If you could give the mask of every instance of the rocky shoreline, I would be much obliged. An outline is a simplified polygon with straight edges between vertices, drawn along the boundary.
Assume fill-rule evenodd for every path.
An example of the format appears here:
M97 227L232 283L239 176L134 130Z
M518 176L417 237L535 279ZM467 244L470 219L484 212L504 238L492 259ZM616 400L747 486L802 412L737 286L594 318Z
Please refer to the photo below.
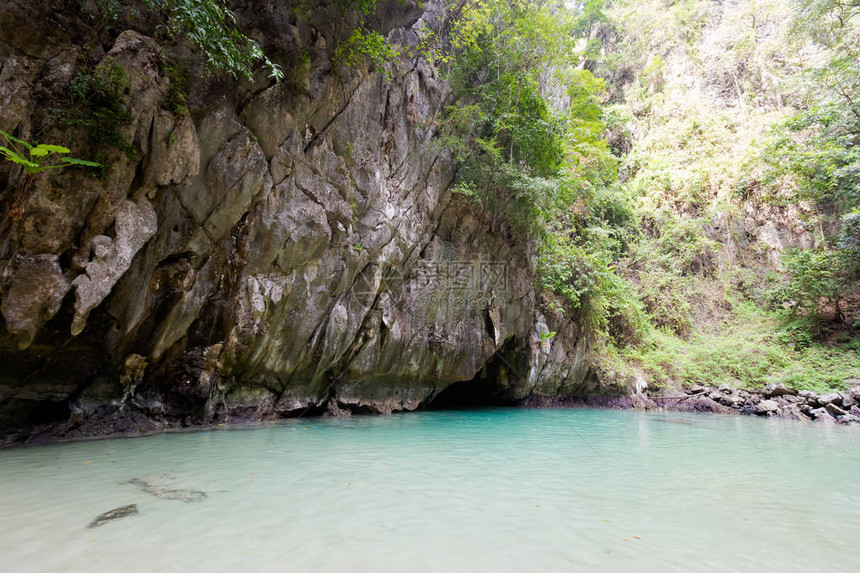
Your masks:
M781 384L774 384L758 390L696 385L665 395L650 395L643 392L624 396L600 394L578 397L531 395L522 401L511 405L523 408L579 408L687 412L790 418L794 420L860 426L860 380L850 389L821 395L810 391L798 391ZM22 444L37 444L119 437L136 437L168 432L195 430L226 426L237 427L257 423L274 423L297 416L239 417L218 425L184 423L177 420L153 419L134 407L98 414L81 426L71 421L36 426L7 433L0 432L0 447ZM317 408L304 412L309 417L341 417L367 414L330 403L325 407ZM407 414L411 410L399 410Z
M860 425L860 381L850 389L821 395L807 390L798 391L781 384L771 384L760 390L739 389L726 386L713 386L695 385L671 395L651 395L639 393L628 396L596 395L575 399L539 396L532 396L526 399L522 406L541 408L566 407L589 407L615 409L656 410L750 415L789 418L798 420L847 425Z

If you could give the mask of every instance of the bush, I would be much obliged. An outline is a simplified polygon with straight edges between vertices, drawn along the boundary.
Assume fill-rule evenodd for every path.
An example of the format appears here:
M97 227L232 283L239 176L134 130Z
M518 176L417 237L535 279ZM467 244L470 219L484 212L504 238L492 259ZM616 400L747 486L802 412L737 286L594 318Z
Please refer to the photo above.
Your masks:
M844 388L848 381L860 375L858 351L848 346L830 347L815 343L805 348L787 348L781 339L778 316L761 311L749 302L738 306L730 319L715 332L699 334L686 341L666 331L655 330L644 345L601 353L598 357L599 367L611 371L615 376L631 378L643 374L651 387L698 384L756 389L768 384L780 382L799 390L807 389L822 392Z
M798 249L786 251L782 258L788 277L787 281L770 292L771 304L782 307L788 331L793 332L798 343L806 344L821 333L823 325L828 317L835 323L845 322L845 303L857 290L858 261L856 248L849 246L853 239L845 238L846 248L821 247L814 249ZM848 228L843 236L848 238L852 233L849 216Z
M338 45L335 51L334 61L350 67L356 67L362 65L369 65L376 70L382 71L386 80L391 80L393 76L386 64L393 62L399 55L398 51L392 47L380 33L363 27L355 29L346 41Z
M124 15L133 22L139 16L137 7L141 6L162 13L167 21L167 28L173 35L190 39L206 55L208 69L217 73L225 73L234 78L243 77L248 80L253 80L254 70L261 62L268 71L269 77L279 81L284 77L280 67L267 58L257 41L241 33L235 28L236 18L224 0L141 0L137 2L123 2L119 0L96 0L106 20L117 20Z
M57 118L61 126L82 130L93 144L107 144L126 153L132 159L136 159L136 149L120 134L120 128L130 122L132 118L126 104L128 85L124 70L116 64L111 63L92 72L80 72L71 83L67 91L68 103L66 107L53 110L52 114Z

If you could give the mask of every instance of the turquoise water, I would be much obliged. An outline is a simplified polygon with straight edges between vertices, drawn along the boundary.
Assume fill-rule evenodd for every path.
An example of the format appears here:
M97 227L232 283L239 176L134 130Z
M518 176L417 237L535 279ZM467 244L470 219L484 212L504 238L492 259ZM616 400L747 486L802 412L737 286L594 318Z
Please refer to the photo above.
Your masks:
M860 431L849 428L729 416L578 410L487 409L357 418L297 420L282 425L0 450L0 563L7 572L133 572L336 571L513 571L857 571L860 566ZM148 475L172 487L206 491L208 497L197 504L155 497L127 480ZM109 509L136 502L140 513L88 530L88 522Z

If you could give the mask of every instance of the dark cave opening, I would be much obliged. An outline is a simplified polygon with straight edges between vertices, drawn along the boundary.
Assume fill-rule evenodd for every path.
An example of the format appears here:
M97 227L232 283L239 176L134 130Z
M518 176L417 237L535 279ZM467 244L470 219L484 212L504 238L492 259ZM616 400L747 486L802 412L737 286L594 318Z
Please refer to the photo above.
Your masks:
M512 404L504 399L497 380L489 378L481 378L482 371L475 379L453 383L434 396L427 405L427 409L433 410L446 409L460 409L490 406L503 406Z
M524 368L516 366L525 358L522 349L512 337L490 358L476 376L470 380L452 383L429 400L426 405L426 409L434 410L445 409L460 409L482 407L514 406L522 401L513 397L512 390L522 377L521 373Z

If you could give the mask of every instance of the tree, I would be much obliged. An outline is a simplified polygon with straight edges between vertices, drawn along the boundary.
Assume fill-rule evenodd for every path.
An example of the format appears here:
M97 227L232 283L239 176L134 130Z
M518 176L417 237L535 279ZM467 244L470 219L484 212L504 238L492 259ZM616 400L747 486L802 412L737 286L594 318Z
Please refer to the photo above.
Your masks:
M236 19L234 13L228 8L225 0L141 0L143 7L163 13L168 22L167 27L172 34L187 37L202 50L206 57L209 69L218 72L223 72L234 78L243 77L251 81L255 70L260 62L268 71L269 77L279 81L283 78L283 70L266 56L258 42L242 33L236 27ZM99 5L107 16L116 19L127 8L122 0L99 0Z
M442 73L452 88L457 101L447 109L443 119L444 145L453 151L458 168L455 189L491 215L490 226L503 221L519 241L532 244L535 250L539 285L560 296L583 317L594 333L604 328L611 316L630 310L637 299L625 279L615 273L614 261L620 256L620 226L626 223L624 203L617 185L617 161L604 137L606 129L601 101L606 83L582 67L582 39L588 40L595 22L600 21L602 1L587 2L584 10L554 2L537 0L460 2L445 52L436 58Z

